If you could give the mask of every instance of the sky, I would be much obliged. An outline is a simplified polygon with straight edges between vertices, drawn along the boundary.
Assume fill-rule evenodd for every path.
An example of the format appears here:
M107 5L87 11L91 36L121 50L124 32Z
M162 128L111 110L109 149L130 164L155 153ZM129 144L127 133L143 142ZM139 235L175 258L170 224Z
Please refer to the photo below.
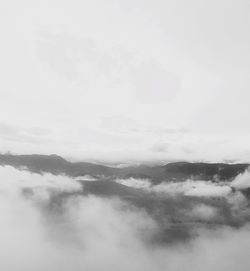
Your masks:
M0 4L0 29L1 33L0 52L0 152L58 154L73 160L86 160L124 163L139 162L163 162L177 160L200 161L250 161L250 125L249 103L250 95L250 31L250 2L245 0L205 0L153 0L115 0L70 0L31 1L3 0Z

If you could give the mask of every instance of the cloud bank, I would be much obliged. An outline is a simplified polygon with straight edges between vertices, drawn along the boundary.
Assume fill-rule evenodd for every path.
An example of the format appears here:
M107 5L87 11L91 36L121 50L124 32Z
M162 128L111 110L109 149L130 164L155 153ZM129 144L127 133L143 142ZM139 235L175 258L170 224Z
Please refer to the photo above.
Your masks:
M215 183L211 181L195 180L187 180L183 182L163 182L157 185L152 184L149 179L141 179L130 178L126 179L117 179L116 181L127 186L146 190L152 192L160 193L165 194L170 196L177 195L181 195L201 197L225 197L230 194L232 190L227 183Z
M151 238L159 229L158 223L147 212L117 198L103 198L95 196L85 196L81 195L82 187L78 181L64 176L55 176L48 174L40 175L14 169L10 167L0 167L0 180L1 184L0 199L0 256L0 269L11 271L40 271L45 270L52 271L76 271L80 270L95 271L104 270L135 271L168 270L173 271L184 270L212 270L248 270L248 253L250 246L248 241L250 232L247 226L238 230L234 230L227 227L211 230L201 229L198 235L187 243L179 245L159 245L151 242ZM193 207L190 216L201 217L209 221L218 215L216 209L201 204Z
M238 175L231 184L232 187L239 189L245 189L250 187L250 170L248 169L247 171L243 173Z

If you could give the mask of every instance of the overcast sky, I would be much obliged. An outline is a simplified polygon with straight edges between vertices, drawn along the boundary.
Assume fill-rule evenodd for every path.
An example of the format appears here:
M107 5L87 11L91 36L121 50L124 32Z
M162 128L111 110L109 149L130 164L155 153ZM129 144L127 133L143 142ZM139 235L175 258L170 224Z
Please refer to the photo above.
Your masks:
M99 160L123 162L167 161L171 160L238 161L250 161L250 105L250 2L246 0L128 0L124 1L118 0L45 0L41 1L31 0L3 0L0 4L0 30L1 34L0 51L0 151L11 151L17 153L55 153L74 159Z

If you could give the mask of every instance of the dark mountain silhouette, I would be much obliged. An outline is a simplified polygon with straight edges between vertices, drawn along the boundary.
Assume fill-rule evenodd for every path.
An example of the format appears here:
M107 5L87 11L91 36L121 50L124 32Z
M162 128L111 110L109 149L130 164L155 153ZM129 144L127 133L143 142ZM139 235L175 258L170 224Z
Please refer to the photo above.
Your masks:
M180 162L172 163L162 166L148 166L144 165L136 166L131 166L120 168L110 167L98 164L83 162L70 162L57 155L22 155L0 154L0 165L9 165L18 168L25 168L32 172L40 173L47 172L58 175L59 174L63 174L74 177L88 175L95 176L101 178L148 178L154 183L158 183L164 181L182 181L189 178L207 180L230 180L237 176L240 173L244 172L249 166L249 164L236 164L214 163L198 163Z
M236 164L214 163L194 163L180 162L175 163L171 163L164 166L165 172L169 178L178 179L176 180L183 179L192 178L206 180L217 180L215 179L224 180L230 180L234 178L239 174L245 171L249 166L249 164Z
M27 168L29 171L39 173L47 172L58 175L59 174L65 174L73 177L87 175L101 175L108 176L112 175L112 169L108 167L91 163L81 162L72 163L68 161L57 155L40 155L36 154L30 155L22 155L0 154L0 165L9 165L18 168Z

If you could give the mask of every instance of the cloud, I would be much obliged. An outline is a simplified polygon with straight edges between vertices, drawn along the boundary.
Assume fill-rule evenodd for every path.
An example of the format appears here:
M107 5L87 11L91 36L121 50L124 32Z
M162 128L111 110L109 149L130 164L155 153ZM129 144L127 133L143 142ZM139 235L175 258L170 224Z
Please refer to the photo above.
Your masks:
M217 216L218 214L218 210L215 208L214 207L203 204L198 204L198 205L193 207L193 208L189 214L190 216L194 218L199 219L210 221L214 220Z
M101 198L94 196L85 196L74 192L81 191L79 183L64 176L55 176L48 174L40 175L18 170L8 167L0 167L0 180L1 184L0 199L0 255L0 269L11 271L40 271L45 270L52 271L78 271L82 270L91 271L107 270L128 271L140 271L163 270L178 271L184 268L189 271L196 269L208 271L248 270L249 232L248 227L236 230L221 228L217 230L206 230L202 229L194 239L190 240L188 244L182 243L178 245L159 245L151 243L151 238L158 230L159 226L153 218L149 216L146 212L118 199ZM215 210L205 205L196 205L190 214L210 220L216 214ZM50 197L41 197L38 189L43 189L49 193ZM28 188L33 191L32 196L22 191Z
M194 196L213 197L224 197L228 195L231 191L231 189L229 186L225 185L214 185L212 182L200 181L195 182L197 181L192 182L187 183L187 189L184 194L190 196Z
M216 183L211 181L195 180L188 180L181 182L163 182L157 185L153 185L148 179L130 178L126 179L117 179L116 182L120 183L127 186L143 189L150 192L165 194L169 196L180 195L190 196L197 197L227 197L232 191L231 187L227 184L223 183Z
M115 181L126 186L132 187L134 188L147 189L151 189L152 185L150 181L151 180L146 179L134 178L130 177L132 178L124 179L116 179Z
M231 186L238 189L245 189L250 187L250 170L247 170L247 171L241 174L240 174L232 181Z
M43 175L35 173L32 173L24 169L20 171L10 166L1 166L0 169L1 185L0 189L10 191L15 191L17 192L24 188L44 188L50 190L56 189L60 192L64 191L71 192L81 190L81 185L72 178L62 175L58 176L48 173L46 173Z

